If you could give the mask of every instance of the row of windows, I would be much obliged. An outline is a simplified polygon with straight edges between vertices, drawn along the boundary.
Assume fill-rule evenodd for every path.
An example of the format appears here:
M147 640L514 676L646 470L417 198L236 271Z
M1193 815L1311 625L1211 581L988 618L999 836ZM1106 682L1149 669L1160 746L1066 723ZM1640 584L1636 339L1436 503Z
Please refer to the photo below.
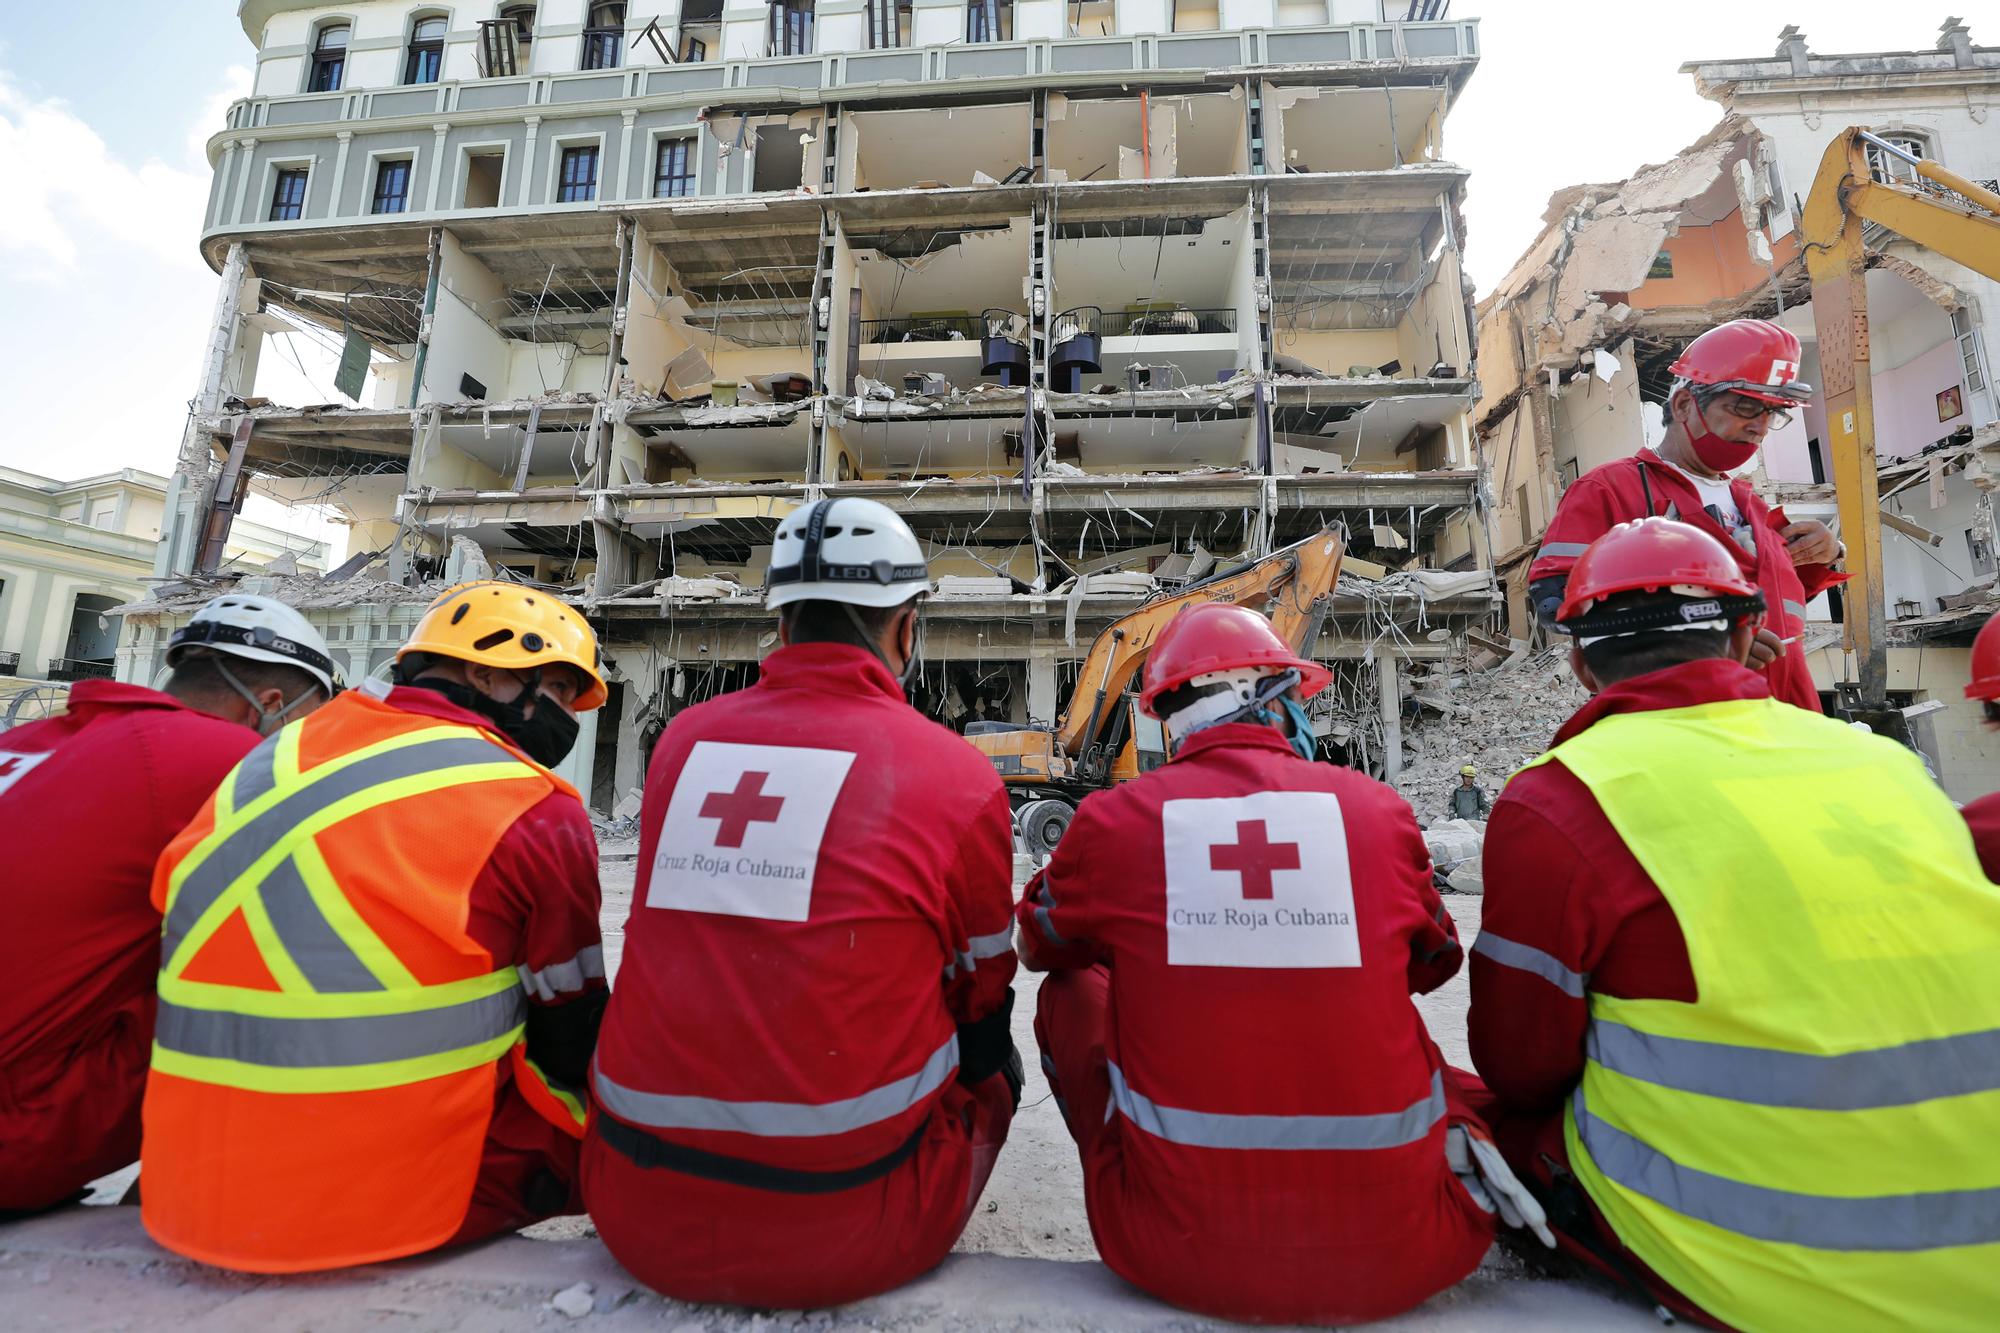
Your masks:
M411 85L435 83L441 78L447 21L442 15L420 15L412 21L403 68L402 82ZM625 8L624 3L598 3L591 8L583 40L582 70L617 68L622 54ZM343 85L352 27L344 22L322 26L315 36L307 82L308 92L337 92ZM526 68L534 34L536 7L529 4L503 7L496 21L512 44L507 73Z
M693 138L661 139L655 151L653 197L686 197L695 194L696 160ZM556 203L592 202L598 197L601 150L595 145L563 148L557 178ZM409 158L384 159L378 163L369 211L374 214L395 214L408 212L412 162ZM302 220L309 174L306 168L284 168L277 171L269 213L270 221Z
M498 18L481 24L500 28L499 35L481 34L483 73L512 75L528 68L536 14L533 4L503 7ZM592 6L582 42L580 68L587 71L619 68L625 38L625 4L601 3ZM442 15L422 15L412 21L401 80L407 85L433 84L441 78L447 21ZM769 0L768 50L772 55L803 55L813 53L814 0ZM314 38L306 91L333 92L343 87L351 32L349 24L335 23L320 28ZM910 42L911 0L866 0L866 29L871 49L897 48ZM710 38L719 34L721 0L684 0L681 28L698 27L703 35L685 34L678 58L661 46L661 54L687 64L707 61ZM969 43L1013 41L1013 0L968 0L964 38Z

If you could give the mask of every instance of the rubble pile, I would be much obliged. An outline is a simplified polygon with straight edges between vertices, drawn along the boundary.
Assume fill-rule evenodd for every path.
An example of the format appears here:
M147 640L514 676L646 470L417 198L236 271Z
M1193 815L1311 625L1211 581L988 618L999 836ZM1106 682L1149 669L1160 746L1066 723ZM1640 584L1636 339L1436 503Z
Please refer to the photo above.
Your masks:
M1463 661L1444 663L1427 678L1413 680L1410 697L1421 709L1421 717L1405 726L1405 767L1394 784L1427 826L1449 818L1450 791L1459 784L1459 767L1470 762L1480 770L1478 782L1494 797L1510 775L1547 748L1558 729L1589 697L1568 667L1566 645L1555 645L1536 654L1524 655L1485 672L1469 671Z

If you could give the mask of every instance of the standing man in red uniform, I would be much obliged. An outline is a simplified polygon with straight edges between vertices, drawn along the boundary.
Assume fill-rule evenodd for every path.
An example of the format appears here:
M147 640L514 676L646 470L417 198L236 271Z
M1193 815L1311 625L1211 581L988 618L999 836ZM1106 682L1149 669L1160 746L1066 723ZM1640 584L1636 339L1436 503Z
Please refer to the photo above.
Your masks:
M154 862L234 765L285 718L302 716L327 701L337 682L322 638L296 610L272 599L228 593L207 603L172 637L166 658L172 672L163 689L88 679L72 686L65 714L0 734L0 826L11 830L7 872L0 876L0 970L12 980L0 997L0 1213L42 1209L75 1198L87 1182L138 1160L141 1105L153 1026L160 914L147 898Z
M1982 701L1983 729L1990 734L2000 734L2000 614L1996 614L1981 628L1970 653L1970 679L1965 689L1965 697ZM2000 791L1973 800L1963 807L1962 813L1972 831L1977 852L1988 879L2000 884Z
M1815 520L1788 522L1753 492L1747 477L1729 475L1750 461L1769 432L1811 397L1811 387L1797 381L1801 347L1793 333L1770 321L1736 319L1696 338L1670 368L1676 378L1666 404L1667 430L1660 447L1592 469L1565 491L1530 570L1530 599L1541 619L1552 625L1572 567L1589 544L1618 524L1657 514L1686 522L1720 539L1732 550L1744 575L1763 589L1769 617L1752 645L1750 666L1768 676L1774 697L1812 711L1821 709L1804 655L1793 645L1804 627L1806 603L1816 594L1847 579L1831 567L1844 553L1828 527Z
M1045 1068L1082 1155L1088 1211L1100 1254L1115 1272L1166 1301L1207 1315L1258 1322L1347 1324L1386 1318L1410 1308L1470 1273L1492 1241L1496 1201L1511 1221L1541 1219L1471 1114L1409 995L1442 986L1463 962L1454 926L1433 886L1429 856L1411 809L1391 789L1358 773L1309 761L1313 736L1300 702L1326 686L1331 673L1292 654L1263 617L1244 607L1214 603L1185 610L1162 634L1145 667L1142 708L1164 720L1174 755L1166 766L1084 800L1052 860L1031 882L1016 916L1026 965L1053 973L1042 984L1035 1028Z
M1005 789L982 755L908 706L903 689L916 664L916 602L929 588L923 550L899 516L872 500L820 500L787 516L776 533L767 605L779 610L782 647L765 661L756 686L688 709L662 735L648 776L638 879L622 965L593 1068L594 1113L584 1153L585 1198L605 1244L632 1274L674 1298L764 1307L820 1307L877 1294L935 1267L960 1234L987 1179L1018 1100L1021 1073L1010 1035L1012 826Z

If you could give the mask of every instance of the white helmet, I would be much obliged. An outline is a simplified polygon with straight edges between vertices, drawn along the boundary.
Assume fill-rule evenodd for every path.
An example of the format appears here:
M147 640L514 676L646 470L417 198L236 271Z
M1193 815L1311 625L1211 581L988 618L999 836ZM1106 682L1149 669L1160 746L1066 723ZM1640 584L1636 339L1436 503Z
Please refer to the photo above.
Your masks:
M877 608L897 606L930 590L924 551L905 521L892 510L876 501L858 498L821 499L786 516L777 530L767 585L766 607L772 610L797 601L820 600Z
M199 609L188 624L173 632L165 658L169 669L177 665L190 647L203 647L219 653L295 667L315 678L329 697L339 688L338 675L323 637L297 609L270 597L230 593L214 598Z

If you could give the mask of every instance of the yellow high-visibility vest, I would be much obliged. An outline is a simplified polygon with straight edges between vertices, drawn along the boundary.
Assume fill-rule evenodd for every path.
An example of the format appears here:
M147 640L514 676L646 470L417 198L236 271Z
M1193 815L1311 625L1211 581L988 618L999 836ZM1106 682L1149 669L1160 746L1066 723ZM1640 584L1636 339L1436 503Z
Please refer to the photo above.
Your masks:
M1590 991L1586 1073L1566 1112L1565 1136L1575 1174L1626 1245L1677 1289L1713 1315L1745 1329L1978 1328L2000 1321L2000 891L1983 877L1965 823L1907 750L1768 698L1609 716L1549 753L1588 786L1617 833L1666 898L1685 938L1699 997L1695 1002L1622 999Z

